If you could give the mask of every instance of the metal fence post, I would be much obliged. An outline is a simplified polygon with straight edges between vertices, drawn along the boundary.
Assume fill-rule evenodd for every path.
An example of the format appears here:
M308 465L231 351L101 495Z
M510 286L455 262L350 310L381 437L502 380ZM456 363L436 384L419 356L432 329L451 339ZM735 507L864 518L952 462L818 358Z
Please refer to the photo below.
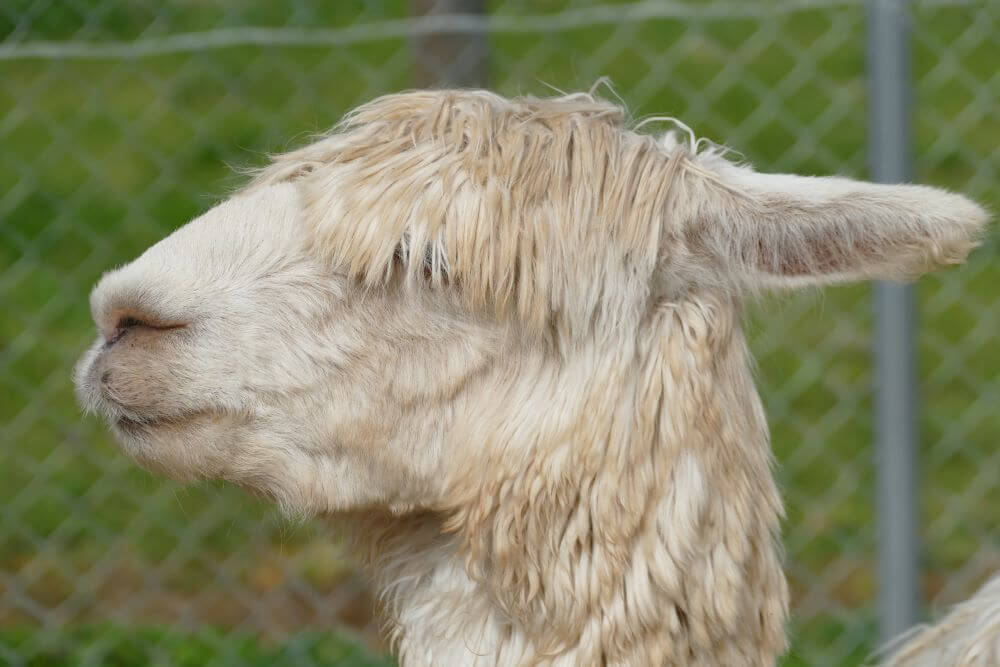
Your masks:
M896 636L916 622L918 603L918 525L916 451L918 442L916 416L917 402L914 333L915 318L911 287L880 282L875 287L874 302L877 330L875 344L877 468L877 506L879 538L879 593L880 631L884 641ZM910 178L910 105L908 18L906 0L868 0L868 62L870 105L870 157L873 180L897 184Z
M421 34L413 38L413 48L415 84L419 87L450 86L465 87L486 87L488 78L487 37L485 31L455 34L441 33ZM412 0L411 11L416 16L459 14L483 16L486 12L485 0Z

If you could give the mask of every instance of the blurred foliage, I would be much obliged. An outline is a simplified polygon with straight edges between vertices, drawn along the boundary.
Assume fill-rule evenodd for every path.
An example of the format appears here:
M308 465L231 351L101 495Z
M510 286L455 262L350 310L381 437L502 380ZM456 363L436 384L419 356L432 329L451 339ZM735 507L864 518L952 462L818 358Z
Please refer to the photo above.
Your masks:
M53 640L37 630L0 628L0 651L16 652L26 648L31 657L23 663L28 667L83 667L99 665L103 667L203 667L239 665L243 667L273 667L308 664L348 667L390 667L396 663L387 658L379 658L360 648L355 640L345 639L333 633L300 633L293 640L279 643L262 641L245 633L205 629L192 633L184 633L157 628L125 628L109 625L74 627ZM0 664L5 664L0 652Z

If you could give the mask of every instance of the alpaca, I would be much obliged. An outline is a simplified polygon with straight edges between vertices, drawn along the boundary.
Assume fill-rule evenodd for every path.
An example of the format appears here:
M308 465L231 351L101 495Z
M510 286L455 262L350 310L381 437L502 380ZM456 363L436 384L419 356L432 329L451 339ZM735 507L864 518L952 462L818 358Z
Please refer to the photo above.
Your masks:
M775 484L764 411L754 385L741 323L742 303L755 292L868 279L910 279L937 267L961 262L980 237L988 214L965 197L929 187L759 173L701 141L643 135L628 126L624 109L588 94L510 100L485 91L419 91L381 97L353 111L328 135L301 149L276 157L246 188L101 279L90 298L99 337L76 367L77 394L85 408L104 414L125 452L146 468L180 479L223 479L272 498L289 512L335 516L349 530L358 556L377 586L389 637L402 665L770 665L784 651L788 595L778 538L783 507Z
M888 647L889 658L885 667L934 667L951 666L974 667L994 667L1000 664L1000 576L996 576L988 582L970 599L956 606L937 625L915 628L905 634Z

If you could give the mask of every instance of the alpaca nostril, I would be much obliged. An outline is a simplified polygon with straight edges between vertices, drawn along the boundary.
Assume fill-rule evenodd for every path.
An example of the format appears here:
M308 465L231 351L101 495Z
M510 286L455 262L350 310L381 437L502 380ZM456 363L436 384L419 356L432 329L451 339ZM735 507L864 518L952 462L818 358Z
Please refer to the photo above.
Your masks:
M111 375L110 371L104 371L100 377L100 383L107 385L110 381Z
M126 330L126 329L138 326L148 326L146 323L132 316L127 316L119 319L115 330Z
M153 328L143 321L131 316L124 316L118 320L111 336L106 343L109 346L118 342L129 330L140 327Z
M105 345L109 347L115 344L125 336L128 332L138 329L157 332L183 328L187 325L183 323L165 323L158 319L141 319L133 315L123 315L117 319L114 329L105 333Z

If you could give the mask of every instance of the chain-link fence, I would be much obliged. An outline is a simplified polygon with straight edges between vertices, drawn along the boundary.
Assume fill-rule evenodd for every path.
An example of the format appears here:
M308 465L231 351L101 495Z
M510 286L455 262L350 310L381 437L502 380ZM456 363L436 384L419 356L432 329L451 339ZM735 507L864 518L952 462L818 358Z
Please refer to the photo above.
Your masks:
M606 74L637 117L662 112L682 118L700 134L736 147L761 169L865 176L868 162L866 15L862 0L571 2L567 0L308 2L304 0L7 0L0 4L0 566L0 664L373 664L378 648L366 586L343 557L329 528L321 523L290 524L269 507L221 484L189 488L152 478L121 456L99 422L80 417L69 382L71 364L94 335L85 297L101 271L125 261L229 192L240 182L229 166L261 163L264 153L288 148L334 123L345 110L378 94L439 80L484 83L504 94L584 89ZM871 339L873 321L869 287L853 287L760 305L750 327L787 505L787 568L793 589L793 648L786 664L858 665L878 642ZM933 609L962 598L1000 565L1000 501L994 492L1000 464L999 272L992 240L963 269L924 279L917 287L919 305L921 596ZM914 179L961 190L1000 210L1000 1L912 0Z

